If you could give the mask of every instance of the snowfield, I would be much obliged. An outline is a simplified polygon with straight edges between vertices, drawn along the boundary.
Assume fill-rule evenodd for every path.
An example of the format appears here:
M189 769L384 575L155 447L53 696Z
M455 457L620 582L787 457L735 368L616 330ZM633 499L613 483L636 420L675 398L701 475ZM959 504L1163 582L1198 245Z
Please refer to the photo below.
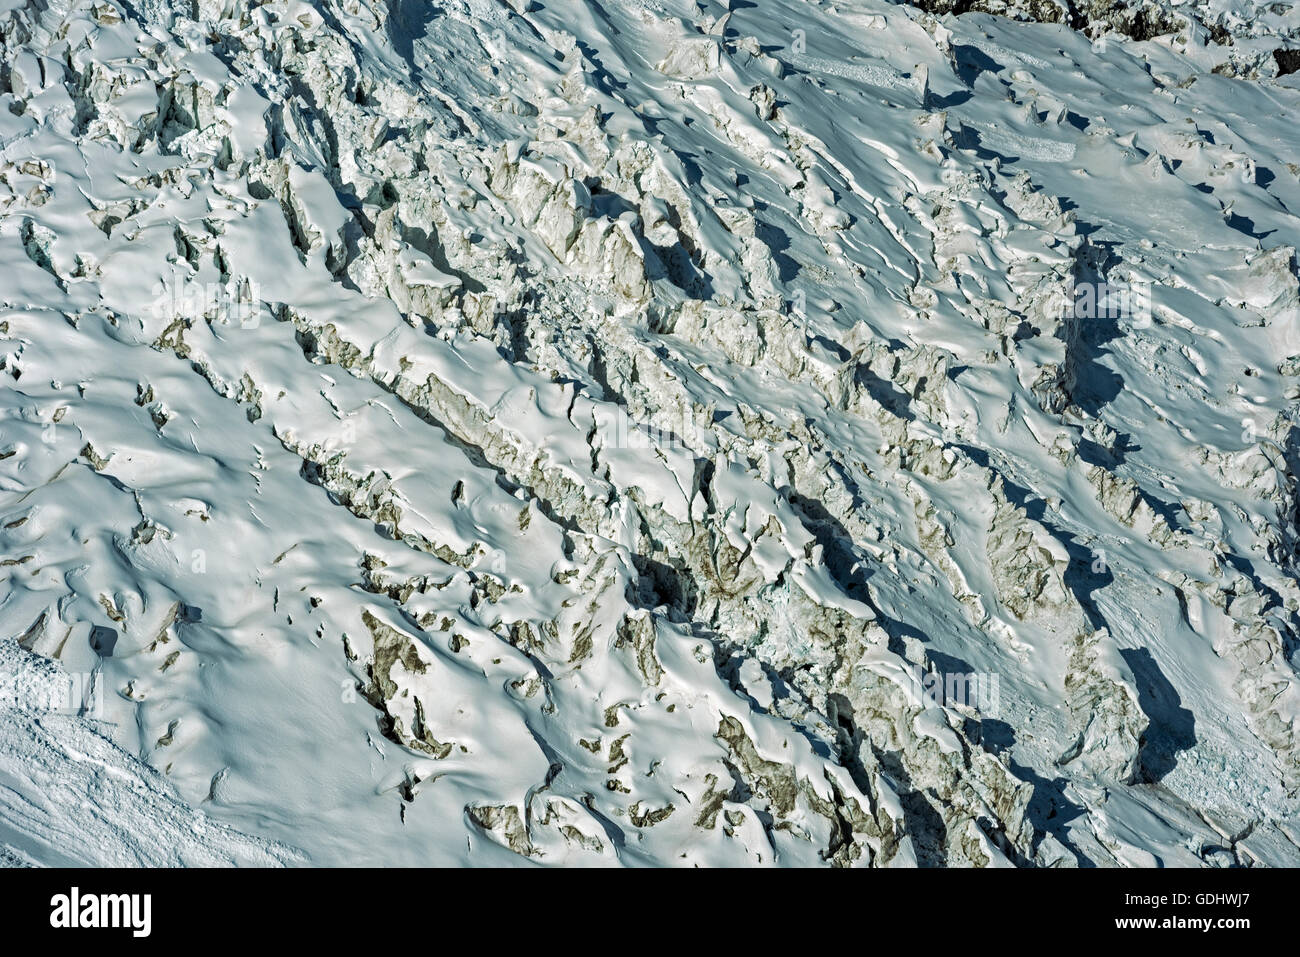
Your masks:
M882 0L446 0L0 0L0 864L33 865L1295 866L1300 863L1300 422L1300 6L1233 1L889 3Z

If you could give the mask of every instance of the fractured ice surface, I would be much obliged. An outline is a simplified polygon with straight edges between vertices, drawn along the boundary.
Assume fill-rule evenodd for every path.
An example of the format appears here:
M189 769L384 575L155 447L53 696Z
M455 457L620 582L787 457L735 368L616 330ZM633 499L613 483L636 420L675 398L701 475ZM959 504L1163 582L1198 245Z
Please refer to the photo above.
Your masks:
M0 0L0 554L4 732L0 740L0 860L17 863L1196 865L1300 863L1297 509L1300 290L1297 275L1300 80L1287 69L1298 23L1287 5L959 5L962 15L883 2L493 2ZM62 676L98 692L58 709L36 692Z

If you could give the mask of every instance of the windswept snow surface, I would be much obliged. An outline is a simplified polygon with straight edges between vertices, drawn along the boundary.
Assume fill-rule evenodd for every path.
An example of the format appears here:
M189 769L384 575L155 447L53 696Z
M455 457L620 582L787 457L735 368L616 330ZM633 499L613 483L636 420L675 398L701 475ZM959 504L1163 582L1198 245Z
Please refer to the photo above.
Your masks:
M0 0L0 691L0 863L1106 866L1300 864L1297 505L1300 391L1300 142L1298 12L1288 3L955 5L961 15L884 2L580 0L275 0Z

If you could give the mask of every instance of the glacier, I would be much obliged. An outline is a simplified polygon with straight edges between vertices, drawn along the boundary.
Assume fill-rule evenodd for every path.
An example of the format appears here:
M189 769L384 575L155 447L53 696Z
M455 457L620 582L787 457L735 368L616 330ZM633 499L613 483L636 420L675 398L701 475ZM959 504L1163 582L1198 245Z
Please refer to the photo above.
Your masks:
M601 0L0 0L0 864L183 865L1207 867L1300 865L1300 540L1296 478L1300 465L1300 9L1252 0L955 0Z

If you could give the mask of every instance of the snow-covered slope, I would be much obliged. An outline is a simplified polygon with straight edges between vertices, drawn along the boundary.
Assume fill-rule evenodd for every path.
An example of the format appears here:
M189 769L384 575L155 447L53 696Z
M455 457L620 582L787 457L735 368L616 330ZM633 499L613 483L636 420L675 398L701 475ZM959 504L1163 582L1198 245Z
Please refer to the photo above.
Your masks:
M1108 8L960 6L960 17L882 2L496 2L0 0L0 523L5 726L0 743L0 859L17 863L1164 865L1300 864L1300 690L1296 676L1300 220L1300 83L1287 69L1298 19L1288 4L1152 5L1175 31L1157 36ZM93 693L58 708L37 690L61 678Z

